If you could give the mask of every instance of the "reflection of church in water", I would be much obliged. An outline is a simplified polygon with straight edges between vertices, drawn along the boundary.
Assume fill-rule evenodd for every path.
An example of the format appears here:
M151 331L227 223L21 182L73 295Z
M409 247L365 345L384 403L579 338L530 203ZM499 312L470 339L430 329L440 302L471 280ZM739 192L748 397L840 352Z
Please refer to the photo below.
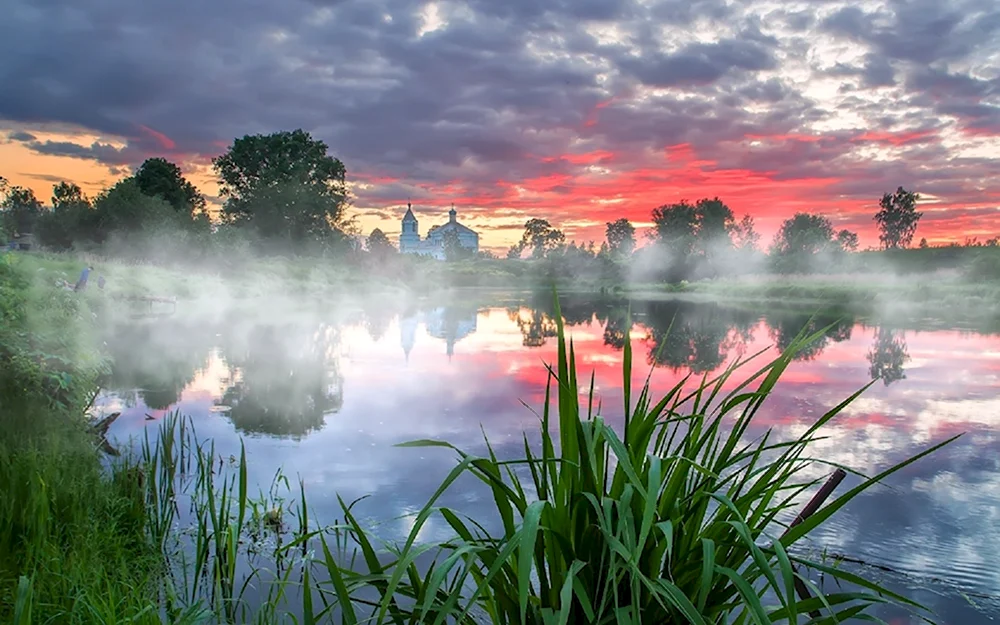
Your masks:
M422 323L428 336L446 341L446 352L449 358L454 354L454 346L458 342L476 331L478 310L474 308L466 308L455 306L447 306L424 311L413 311L408 314L404 314L400 319L400 335L401 345L407 361L416 341L418 326Z

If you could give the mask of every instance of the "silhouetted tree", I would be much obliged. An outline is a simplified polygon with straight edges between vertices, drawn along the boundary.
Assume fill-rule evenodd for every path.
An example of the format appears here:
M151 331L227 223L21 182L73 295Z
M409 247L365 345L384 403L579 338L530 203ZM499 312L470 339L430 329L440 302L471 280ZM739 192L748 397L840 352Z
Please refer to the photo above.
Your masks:
M564 234L551 226L547 220L536 218L532 218L525 223L525 229L520 244L520 250L530 249L532 258L538 259L545 257L547 253L561 246L565 240Z
M850 230L844 229L837 233L836 240L844 252L852 252L857 251L859 243L858 235Z
M381 229L374 228L367 239L366 247L369 253L381 262L394 255L397 251L395 247Z
M11 186L4 180L0 190L0 212L2 212L2 226L9 235L20 234L31 234L38 219L43 212L42 203L37 199L32 190L18 186Z
M453 262L465 258L469 258L473 255L472 251L462 246L458 232L453 229L449 229L445 233L442 239L443 250L446 261Z
M205 199L195 186L184 177L180 168L175 164L161 157L153 157L145 160L137 170L134 176L137 184L142 193L163 199L177 211L190 216L204 211L206 206Z
M607 246L610 253L618 258L631 256L636 244L635 237L635 229L627 218L621 218L613 222L607 222L606 227L606 232Z
M734 226L733 231L734 246L737 250L752 252L758 249L760 239L760 235L755 229L754 219L748 214L745 214L739 223Z
M880 231L880 240L884 249L896 249L908 247L915 233L919 221L923 213L916 211L916 203L919 198L919 194L908 192L900 185L894 194L885 193L880 201L880 210L875 214L874 219L877 223Z

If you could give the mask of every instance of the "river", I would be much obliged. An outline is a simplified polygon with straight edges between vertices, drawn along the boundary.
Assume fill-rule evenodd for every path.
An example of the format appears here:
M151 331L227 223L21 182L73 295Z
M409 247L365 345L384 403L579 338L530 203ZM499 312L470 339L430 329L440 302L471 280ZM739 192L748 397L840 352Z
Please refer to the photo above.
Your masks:
M213 439L220 455L238 454L240 437L245 443L251 481L266 490L277 469L304 482L313 518L332 519L339 513L336 494L349 501L367 494L362 513L372 519L395 519L420 508L455 463L455 453L442 449L405 449L393 445L413 439L444 439L468 451L483 452L483 433L502 455L518 456L524 431L537 432L537 417L520 402L540 410L547 380L544 364L556 358L555 324L547 298L467 296L447 303L373 304L350 310L273 314L228 310L203 318L175 314L124 324L109 335L108 346L116 362L109 386L96 403L97 411L122 413L110 431L119 446L153 428L172 409L192 417L201 437ZM833 324L822 339L797 356L754 424L786 437L799 434L816 418L873 379L880 378L829 426L812 454L871 475L959 432L965 435L850 503L810 537L815 546L874 565L868 572L933 609L938 622L950 625L985 624L1000 614L1000 502L1000 337L927 319L901 327L829 314L812 320L817 329ZM761 365L810 322L810 311L758 311L714 304L669 301L631 303L633 326L627 328L628 309L619 304L575 298L564 301L563 312L575 345L581 379L593 373L604 416L612 423L622 422L622 344L629 335L635 352L636 385L649 375L654 392L668 389L685 375L711 373L740 356L766 349ZM463 485L446 493L443 503L473 514L485 506L484 493ZM447 538L448 527L432 523L423 539ZM904 613L885 611L882 618L897 624L912 622ZM399 518L387 530L404 536L408 521ZM838 492L857 482L850 477Z

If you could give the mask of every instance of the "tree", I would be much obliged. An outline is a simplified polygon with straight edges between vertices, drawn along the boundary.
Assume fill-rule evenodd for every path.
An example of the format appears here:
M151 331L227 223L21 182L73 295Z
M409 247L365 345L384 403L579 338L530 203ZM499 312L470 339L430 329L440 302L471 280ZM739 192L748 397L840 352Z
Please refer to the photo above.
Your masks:
M759 245L760 235L756 230L753 218L749 214L745 214L739 223L734 226L733 231L734 245L737 250L746 251L756 251Z
M161 198L146 195L140 189L134 177L129 177L120 181L110 188L103 191L96 197L93 204L98 225L95 235L98 243L103 242L112 232L133 233L148 225L159 223L175 218L176 213L168 203Z
M842 243L835 237L832 223L826 217L804 213L798 213L783 223L770 248L771 260L776 270L782 272L790 271L795 272L807 271L812 268L810 264L817 255L824 253L839 253L843 251Z
M0 185L0 192L4 193L0 201L0 209L3 219L3 228L11 235L29 234L33 232L35 224L42 213L42 203L37 199L32 190L18 186L11 186L4 180Z
M252 226L263 239L296 244L308 241L328 242L338 235L342 236L346 223L345 215L348 198L345 167L341 161L327 154L328 148L324 142L312 138L309 133L299 130L273 133L269 135L247 135L234 141L225 154L213 159L213 166L220 178L220 193L225 200L222 215L226 222Z
M879 202L881 209L873 216L880 230L880 240L884 249L899 249L908 247L915 233L919 221L924 213L916 211L916 203L919 198L919 194L908 192L900 185L894 194L885 193Z
M471 251L462 246L458 232L454 229L450 229L445 232L442 242L444 255L446 261L451 262L468 257L472 255Z
M564 233L552 227L548 221L543 219L534 218L525 222L525 229L520 244L521 249L531 249L533 258L537 259L542 258L549 252L561 246L565 240Z
M921 238L921 239L918 246L920 249L927 249L929 246L926 238Z
M652 215L655 229L653 236L659 244L679 257L686 257L692 253L697 235L698 224L697 209L685 200L671 205L663 205L654 209Z
M507 260L512 260L519 259L523 252L524 247L521 241L511 246L508 250L506 256Z
M63 181L54 185L51 200L52 210L45 212L40 216L36 226L39 243L48 248L63 250L71 248L76 240L93 239L93 233L96 222L90 201L77 184Z
M79 186L74 183L69 183L64 181L56 184L53 188L53 192L51 200L52 208L56 212L84 207L88 208L92 207L90 201Z
M812 255L829 249L834 236L832 223L826 217L804 213L798 213L783 223L772 245L772 253L788 256L795 255Z
M163 199L177 211L189 215L204 211L206 207L205 199L195 186L184 177L180 168L175 164L161 157L147 158L136 171L134 176L140 190L146 195Z
M375 228L368 237L367 242L367 251L380 260L382 260L396 253L396 249L381 229Z
M636 245L635 236L635 229L628 219L623 217L613 222L606 222L606 232L607 246L611 254L617 257L627 257L631 255Z
M836 240L842 250L846 252L856 252L859 245L859 239L857 234L847 229L843 229L837 233Z

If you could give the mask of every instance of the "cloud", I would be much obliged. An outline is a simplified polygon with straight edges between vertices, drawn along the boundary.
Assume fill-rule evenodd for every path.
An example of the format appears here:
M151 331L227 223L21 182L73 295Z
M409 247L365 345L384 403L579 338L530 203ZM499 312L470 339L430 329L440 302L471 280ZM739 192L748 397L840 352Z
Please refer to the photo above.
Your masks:
M22 142L31 142L36 140L36 137L32 134L28 132L22 131L11 132L8 136L9 141Z
M168 7L119 0L88 0L83 7L60 0L11 0L0 25L0 80L6 87L0 113L11 139L37 153L89 160L126 171L154 154L203 168L238 135L302 127L328 143L355 182L356 205L375 221L408 200L431 206L461 205L464 217L484 219L499 210L543 214L552 221L603 222L609 207L637 221L647 219L651 207L686 196L723 194L735 210L773 220L808 202L825 211L866 210L882 192L905 183L961 206L997 201L996 156L1000 143L1000 78L995 69L1000 47L1000 8L987 0L884 0L850 4L840 0L782 5L762 1L535 0L409 3L402 0L304 0L201 3L185 0ZM55 124L87 130L86 142L43 134L39 129ZM598 163L583 155L608 154ZM896 140L930 132L921 140Z

